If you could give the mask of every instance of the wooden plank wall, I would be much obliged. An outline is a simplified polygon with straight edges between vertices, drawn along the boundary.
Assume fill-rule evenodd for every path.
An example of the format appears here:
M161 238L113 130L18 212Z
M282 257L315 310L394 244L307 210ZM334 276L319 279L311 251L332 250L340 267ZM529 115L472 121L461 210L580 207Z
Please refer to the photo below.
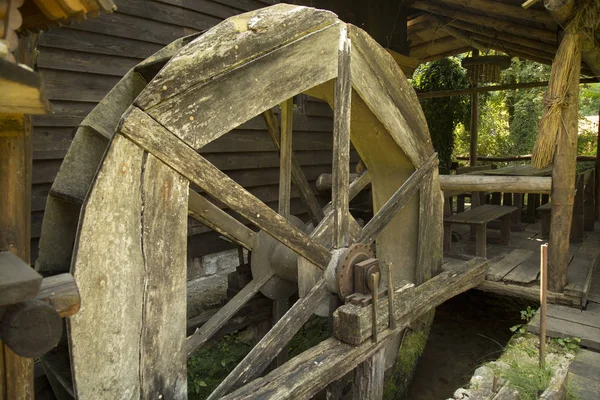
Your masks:
M37 257L38 242L47 195L78 124L129 69L165 45L182 36L208 29L227 17L277 2L271 0L117 0L118 12L71 26L46 32L40 37L38 67L44 81L47 94L54 107L54 115L34 116L33 145L32 234L32 263ZM235 131L208 145L203 151L208 159L276 210L278 191L278 155L271 142L261 118L255 118ZM294 149L312 185L321 172L331 172L332 150L332 115L328 105L313 98L300 105L301 112L296 112L294 118ZM224 250L231 247L206 228L195 223L190 223L189 258ZM292 213L302 215L306 212L296 193L292 191ZM355 152L352 160L358 161Z

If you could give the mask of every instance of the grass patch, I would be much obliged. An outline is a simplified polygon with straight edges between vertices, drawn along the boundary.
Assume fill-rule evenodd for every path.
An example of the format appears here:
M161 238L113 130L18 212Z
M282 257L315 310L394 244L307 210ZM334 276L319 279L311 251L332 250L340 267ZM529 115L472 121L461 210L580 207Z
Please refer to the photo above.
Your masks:
M536 361L525 360L527 361L516 362L510 363L510 368L502 373L502 377L508 381L509 386L518 391L520 395L520 400L535 400L549 385L554 372L550 367L541 368Z

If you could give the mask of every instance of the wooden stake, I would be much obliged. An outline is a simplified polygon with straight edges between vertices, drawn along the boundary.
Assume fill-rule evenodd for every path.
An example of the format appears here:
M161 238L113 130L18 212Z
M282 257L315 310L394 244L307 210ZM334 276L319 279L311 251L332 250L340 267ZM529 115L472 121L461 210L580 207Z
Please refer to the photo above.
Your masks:
M380 275L378 272L371 274L370 279L371 279L372 301L372 340L376 343L378 338L377 319L377 312L379 301L378 296L379 298L379 283Z
M388 304L389 326L390 329L396 329L396 323L394 309L395 302L394 298L395 292L395 286L393 278L392 269L393 268L392 263L388 262L386 265L387 269L388 285Z
M541 256L540 261L540 334L540 343L539 362L540 368L544 368L545 364L546 332L547 301L548 261L548 244L544 244L540 246L540 252Z
M280 164L279 196L278 213L286 219L289 219L290 215L291 183L292 159L292 134L293 112L293 99L291 98L282 103L281 107L282 111L281 116L281 135Z

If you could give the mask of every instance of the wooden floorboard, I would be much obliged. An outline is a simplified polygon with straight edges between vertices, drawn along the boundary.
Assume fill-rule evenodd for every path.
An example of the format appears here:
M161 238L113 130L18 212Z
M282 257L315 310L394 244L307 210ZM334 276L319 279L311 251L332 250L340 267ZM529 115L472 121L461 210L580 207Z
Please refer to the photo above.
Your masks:
M567 273L567 280L568 284L565 288L564 293L572 296L582 297L589 271L595 265L598 254L598 249L594 255L588 254L583 254L580 252L575 253L571 261L568 266Z
M581 349L569 366L568 387L570 397L580 400L597 400L600 396L600 353L595 352L584 349Z
M522 262L514 269L506 275L503 279L503 281L508 283L527 284L534 282L538 279L540 268L539 257L530 257ZM529 250L533 253L533 251Z
M578 312L577 309L552 304L548 306L547 335L550 337L577 337L581 339L581 345L595 350L600 351L600 320L600 314L592 315L586 311ZM529 331L535 333L539 333L539 311L531 321L528 326ZM585 326L580 322L586 322ZM560 315L560 318L553 315ZM569 319L562 319L564 317Z
M490 263L488 272L486 276L486 280L497 281L501 281L505 276L522 263L534 255L533 251L521 249L515 249L503 257L493 261Z

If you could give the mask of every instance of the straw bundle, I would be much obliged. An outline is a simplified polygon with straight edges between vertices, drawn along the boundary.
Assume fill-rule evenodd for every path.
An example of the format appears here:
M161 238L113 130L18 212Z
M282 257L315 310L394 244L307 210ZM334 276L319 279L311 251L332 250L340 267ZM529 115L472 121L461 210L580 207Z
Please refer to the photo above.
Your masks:
M540 121L537 138L532 157L532 164L537 168L543 168L551 164L553 159L557 140L562 127L566 133L567 128L563 118L563 112L572 100L577 102L577 98L571 100L567 94L570 80L574 78L573 74L580 74L579 65L574 64L576 52L581 51L582 34L593 37L600 24L600 0L583 0L576 3L577 12L567 25L566 33L553 60L549 87L544 100L546 111Z
M549 87L544 100L546 108L539 124L538 135L533 152L532 159L532 164L537 168L544 168L551 164L553 159L557 139L562 127L566 127L562 117L563 111L569 104L571 100L567 94L569 83L574 78L574 74L580 74L579 65L574 65L575 55L579 50L580 44L580 33L569 30L561 42L560 46L552 64L551 76L549 83Z

